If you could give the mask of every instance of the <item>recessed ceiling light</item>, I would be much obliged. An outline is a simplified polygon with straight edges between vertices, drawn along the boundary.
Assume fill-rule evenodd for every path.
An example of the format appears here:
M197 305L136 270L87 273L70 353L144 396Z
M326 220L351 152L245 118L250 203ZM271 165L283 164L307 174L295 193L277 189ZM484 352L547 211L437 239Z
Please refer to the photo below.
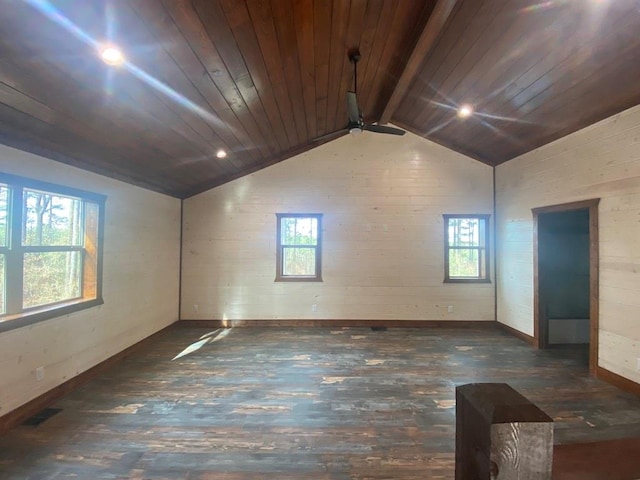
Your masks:
M463 118L467 118L472 115L473 111L473 107L465 104L465 105L460 106L457 113L458 117Z
M216 153L216 157L219 158L225 158L227 156L227 152L225 150L221 149L219 149Z
M104 62L110 65L116 66L122 64L124 60L124 57L121 51L117 48L113 46L106 46L101 50L100 55Z

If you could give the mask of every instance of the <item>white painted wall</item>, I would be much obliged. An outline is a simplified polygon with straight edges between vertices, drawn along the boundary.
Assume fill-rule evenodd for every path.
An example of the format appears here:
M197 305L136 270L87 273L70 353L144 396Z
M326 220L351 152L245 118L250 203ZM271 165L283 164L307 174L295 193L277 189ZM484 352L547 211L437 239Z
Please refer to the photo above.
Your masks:
M444 284L443 213L492 213L492 168L411 134L401 137L366 133L359 136L347 136L265 169L186 200L184 204L182 319L314 319L494 320L494 284ZM323 213L323 283L274 283L276 265L276 213ZM454 313L447 313L447 305L454 305ZM312 304L317 304L317 313L312 312Z
M103 291L104 305L0 334L0 415L3 415L177 320L178 314L180 227L180 200L132 186L14 149L0 145L0 171L95 192L107 195L105 225ZM35 368L45 366L44 381L36 382Z
M498 321L530 335L533 335L533 255L532 208L593 198L602 198L599 206L600 236L600 311L599 366L640 383L640 373L636 368L636 358L640 356L640 272L640 105L501 165L496 169L498 258Z

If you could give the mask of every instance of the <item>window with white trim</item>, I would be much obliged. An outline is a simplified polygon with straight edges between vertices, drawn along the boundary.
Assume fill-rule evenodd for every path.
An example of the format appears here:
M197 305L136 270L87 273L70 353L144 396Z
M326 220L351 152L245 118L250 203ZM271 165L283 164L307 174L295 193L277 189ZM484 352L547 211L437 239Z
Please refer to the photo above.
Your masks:
M445 282L456 283L490 283L489 258L489 215L459 215L444 215L445 259Z
M321 214L276 214L277 220L277 255L276 281L322 281L321 274Z

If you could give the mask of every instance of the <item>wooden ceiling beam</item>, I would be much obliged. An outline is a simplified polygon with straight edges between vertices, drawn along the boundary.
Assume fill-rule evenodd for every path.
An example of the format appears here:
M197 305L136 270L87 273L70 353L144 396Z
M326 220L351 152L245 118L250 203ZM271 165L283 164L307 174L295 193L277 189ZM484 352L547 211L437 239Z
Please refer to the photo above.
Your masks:
M408 89L424 60L434 45L455 6L460 0L438 0L438 1L409 59L379 120L378 124L385 124L389 122L405 95Z

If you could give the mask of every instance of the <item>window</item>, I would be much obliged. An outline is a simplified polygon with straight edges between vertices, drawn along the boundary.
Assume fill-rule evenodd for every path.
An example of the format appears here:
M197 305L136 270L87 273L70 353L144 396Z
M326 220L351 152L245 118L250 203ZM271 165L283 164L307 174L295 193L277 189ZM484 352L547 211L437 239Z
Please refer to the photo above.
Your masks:
M489 267L489 215L444 215L445 239L445 282L472 283L490 282Z
M0 282L1 286L0 291L0 316L6 312L5 285L6 256L8 252L9 240L8 236L9 230L9 190L7 185L0 184Z
M101 233L105 200L104 196L15 176L0 173L0 330L5 330L101 304Z
M321 242L320 235L322 214L277 214L277 262L276 281L322 281L321 274Z

